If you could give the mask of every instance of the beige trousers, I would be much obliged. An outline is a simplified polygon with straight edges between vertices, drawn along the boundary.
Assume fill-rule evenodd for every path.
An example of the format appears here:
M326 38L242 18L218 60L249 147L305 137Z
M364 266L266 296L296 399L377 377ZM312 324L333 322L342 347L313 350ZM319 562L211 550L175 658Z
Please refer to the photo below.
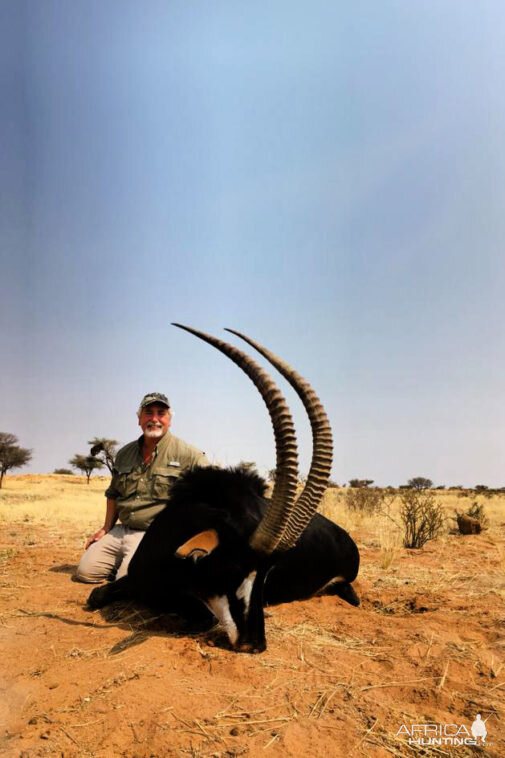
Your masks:
M98 583L109 580L119 579L126 575L129 563L146 531L135 530L120 524L114 527L98 541L93 543L84 553L77 568L74 579L78 581L90 583Z

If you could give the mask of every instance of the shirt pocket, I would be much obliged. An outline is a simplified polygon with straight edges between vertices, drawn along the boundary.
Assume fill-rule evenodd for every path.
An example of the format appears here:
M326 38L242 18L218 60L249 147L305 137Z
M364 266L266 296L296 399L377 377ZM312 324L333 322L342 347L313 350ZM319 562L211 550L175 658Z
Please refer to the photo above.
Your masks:
M114 483L121 499L126 499L136 494L138 488L138 484L140 476L140 473L134 471L132 467L122 467L121 470L117 470Z
M161 467L156 469L152 476L152 498L158 500L164 500L168 499L171 487L181 473L180 468L167 466L168 467Z

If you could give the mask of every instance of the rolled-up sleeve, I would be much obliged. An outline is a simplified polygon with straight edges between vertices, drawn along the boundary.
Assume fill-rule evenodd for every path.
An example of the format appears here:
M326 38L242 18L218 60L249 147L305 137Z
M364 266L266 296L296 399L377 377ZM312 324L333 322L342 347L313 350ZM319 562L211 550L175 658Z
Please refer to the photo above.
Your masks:
M117 488L117 480L118 474L116 470L113 470L111 481L108 487L105 491L105 497L116 500L120 494Z

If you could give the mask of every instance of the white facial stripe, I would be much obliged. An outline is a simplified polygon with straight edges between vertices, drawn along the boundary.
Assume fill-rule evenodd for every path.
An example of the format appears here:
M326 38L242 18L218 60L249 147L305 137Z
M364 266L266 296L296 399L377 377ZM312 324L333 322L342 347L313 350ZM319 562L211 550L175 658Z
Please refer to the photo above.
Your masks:
M243 581L236 591L236 597L244 601L245 607L245 611L246 617L249 611L250 598L253 585L256 575L257 571L252 571Z
M215 596L207 600L206 605L216 617L228 636L229 639L232 645L236 644L238 637L238 630L230 611L228 600L226 596Z

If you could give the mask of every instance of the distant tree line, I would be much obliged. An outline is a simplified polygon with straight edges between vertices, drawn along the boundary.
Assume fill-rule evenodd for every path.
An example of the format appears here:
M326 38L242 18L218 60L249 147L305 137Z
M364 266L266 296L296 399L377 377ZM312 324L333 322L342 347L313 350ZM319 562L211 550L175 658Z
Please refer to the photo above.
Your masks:
M77 454L69 460L69 464L86 475L88 484L92 472L107 467L111 473L113 466L118 444L116 440L95 437L87 443L92 446L89 455ZM3 479L7 471L23 467L32 460L32 450L20 447L17 437L10 433L0 432L0 488L2 487ZM58 474L73 475L73 470L66 468L56 468L53 473Z
M411 479L405 484L402 484L396 487L390 485L386 487L372 487L374 480L366 479L353 479L349 480L348 487L354 489L361 489L366 488L393 491L397 489L401 491L406 490L415 490L422 491L432 489L439 491L445 490L450 491L460 491L464 494L481 494L485 496L490 497L495 494L501 494L505 493L505 487L497 488L491 488L486 485L479 484L474 487L466 487L462 484L447 486L445 485L438 485L435 487L432 480L425 477L419 476ZM339 486L333 483L329 486ZM341 486L346 488L346 483Z
M376 490L389 492L408 490L423 492L432 488L438 490L461 491L463 495L480 494L486 497L505 493L505 487L493 488L483 484L478 484L473 488L466 488L460 484L447 487L443 485L434 486L432 480L423 476L417 476L409 479L407 483L396 488L392 486L384 487L372 487L374 480L354 478L349 480L348 484L349 490ZM93 472L106 468L112 473L115 458L119 444L117 440L100 437L95 437L87 442L90 447L90 454L76 454L68 462L73 468L82 472L86 476L88 484ZM20 447L17 436L4 432L0 432L0 489L5 475L9 470L23 467L32 460L32 450ZM238 463L239 468L257 473L257 467L255 461L242 461ZM73 471L69 468L61 467L54 470L54 474L72 475ZM267 473L267 480L275 483L276 469L272 468ZM333 479L328 482L328 488L336 488L340 486ZM306 477L300 475L300 482L304 482ZM342 487L346 487L345 482Z

